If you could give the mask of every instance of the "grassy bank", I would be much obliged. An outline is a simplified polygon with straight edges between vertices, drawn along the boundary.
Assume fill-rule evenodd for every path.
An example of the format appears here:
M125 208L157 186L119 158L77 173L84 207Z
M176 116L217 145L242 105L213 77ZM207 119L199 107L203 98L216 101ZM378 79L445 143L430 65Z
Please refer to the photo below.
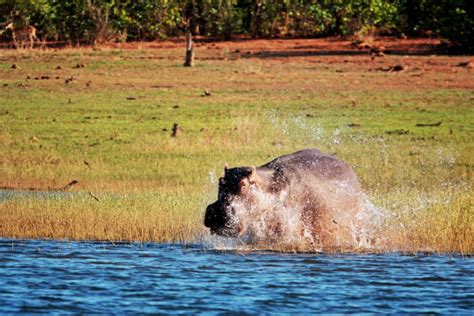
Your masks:
M132 49L81 49L24 52L0 51L0 152L0 186L4 188L45 190L62 187L73 179L79 182L69 190L83 193L69 197L44 198L14 197L0 201L0 236L11 237L157 241L161 242L192 241L203 234L202 219L205 206L215 198L216 181L225 165L259 165L277 156L303 148L316 147L336 155L353 165L365 189L378 206L389 211L387 226L392 228L390 240L400 249L474 252L473 190L472 185L474 146L474 83L472 70L456 66L464 57L388 56L371 61L369 55L260 55L257 50L293 52L298 45L315 45L319 42L302 41L202 44L197 51L197 67L182 68L182 48L171 43ZM396 64L408 65L408 71L388 72L380 70ZM173 123L181 124L183 131L177 138L170 137ZM419 126L440 122L440 126Z

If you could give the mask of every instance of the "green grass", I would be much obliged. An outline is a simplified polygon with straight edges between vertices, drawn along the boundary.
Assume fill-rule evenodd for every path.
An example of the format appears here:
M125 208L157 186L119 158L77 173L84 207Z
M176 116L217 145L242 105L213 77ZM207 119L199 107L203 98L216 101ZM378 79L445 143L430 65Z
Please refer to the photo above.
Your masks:
M334 57L289 58L283 62L278 59L223 59L220 51L199 49L195 68L182 68L182 48L131 50L108 49L96 50L88 49L30 52L0 51L0 186L22 189L31 187L43 190L61 187L73 179L80 181L72 190L86 193L77 197L62 199L13 198L0 201L0 236L7 237L95 239L108 240L178 241L189 242L203 234L202 219L205 206L214 199L217 185L209 180L220 176L225 162L232 166L263 164L279 155L304 148L315 147L338 156L353 165L366 191L380 206L399 215L389 218L390 226L417 219L393 239L393 249L474 252L473 190L472 185L474 148L474 84L471 72L456 68L451 72L415 67L426 64L428 57L410 57L411 69L405 73L376 72L366 56L350 56L334 63ZM172 123L179 123L184 131L177 139L170 137ZM457 64L458 57L429 57L445 64ZM399 62L400 57L387 55L383 62L390 65ZM442 121L440 127L417 127L416 123L433 123ZM90 191L101 198L97 202L88 195ZM205 89L211 90L211 97L202 96ZM72 68L78 63L84 63L86 68ZM34 80L40 76L49 76L50 80ZM66 85L65 79L71 76L76 79ZM16 63L21 69L10 69Z

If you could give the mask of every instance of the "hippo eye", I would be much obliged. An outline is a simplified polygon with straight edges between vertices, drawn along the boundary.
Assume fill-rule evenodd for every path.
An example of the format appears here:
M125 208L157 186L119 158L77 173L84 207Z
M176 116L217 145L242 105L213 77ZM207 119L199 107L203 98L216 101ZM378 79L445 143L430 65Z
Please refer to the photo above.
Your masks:
M224 178L220 178L219 180L219 184L222 185L226 184L225 183L225 182Z

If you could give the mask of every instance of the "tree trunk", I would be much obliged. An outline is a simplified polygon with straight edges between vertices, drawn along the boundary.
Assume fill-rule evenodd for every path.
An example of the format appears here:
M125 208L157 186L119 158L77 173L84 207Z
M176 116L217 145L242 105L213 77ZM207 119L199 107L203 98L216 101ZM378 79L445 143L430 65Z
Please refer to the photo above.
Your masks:
M261 22L262 17L261 16L261 7L262 5L261 0L256 0L255 2L254 9L252 13L251 22L251 37L254 38L258 38L262 34L261 25L262 20Z
M186 34L186 53L184 66L187 67L192 67L194 64L194 47L192 39L192 34L190 30L188 30Z

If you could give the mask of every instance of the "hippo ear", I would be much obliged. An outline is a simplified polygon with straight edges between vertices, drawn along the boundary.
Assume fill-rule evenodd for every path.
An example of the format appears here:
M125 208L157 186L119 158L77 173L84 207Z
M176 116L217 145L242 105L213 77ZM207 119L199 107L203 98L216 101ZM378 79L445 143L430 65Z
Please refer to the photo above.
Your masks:
M255 166L251 166L253 167L250 167L250 173L248 177L249 179L250 184L259 184L261 181L257 173L256 167Z
M240 188L240 193L244 195L248 193L250 188L249 187L249 183L250 181L244 178L244 179L241 180L239 184Z
M227 174L229 168L227 163L225 163L224 168L224 174Z

